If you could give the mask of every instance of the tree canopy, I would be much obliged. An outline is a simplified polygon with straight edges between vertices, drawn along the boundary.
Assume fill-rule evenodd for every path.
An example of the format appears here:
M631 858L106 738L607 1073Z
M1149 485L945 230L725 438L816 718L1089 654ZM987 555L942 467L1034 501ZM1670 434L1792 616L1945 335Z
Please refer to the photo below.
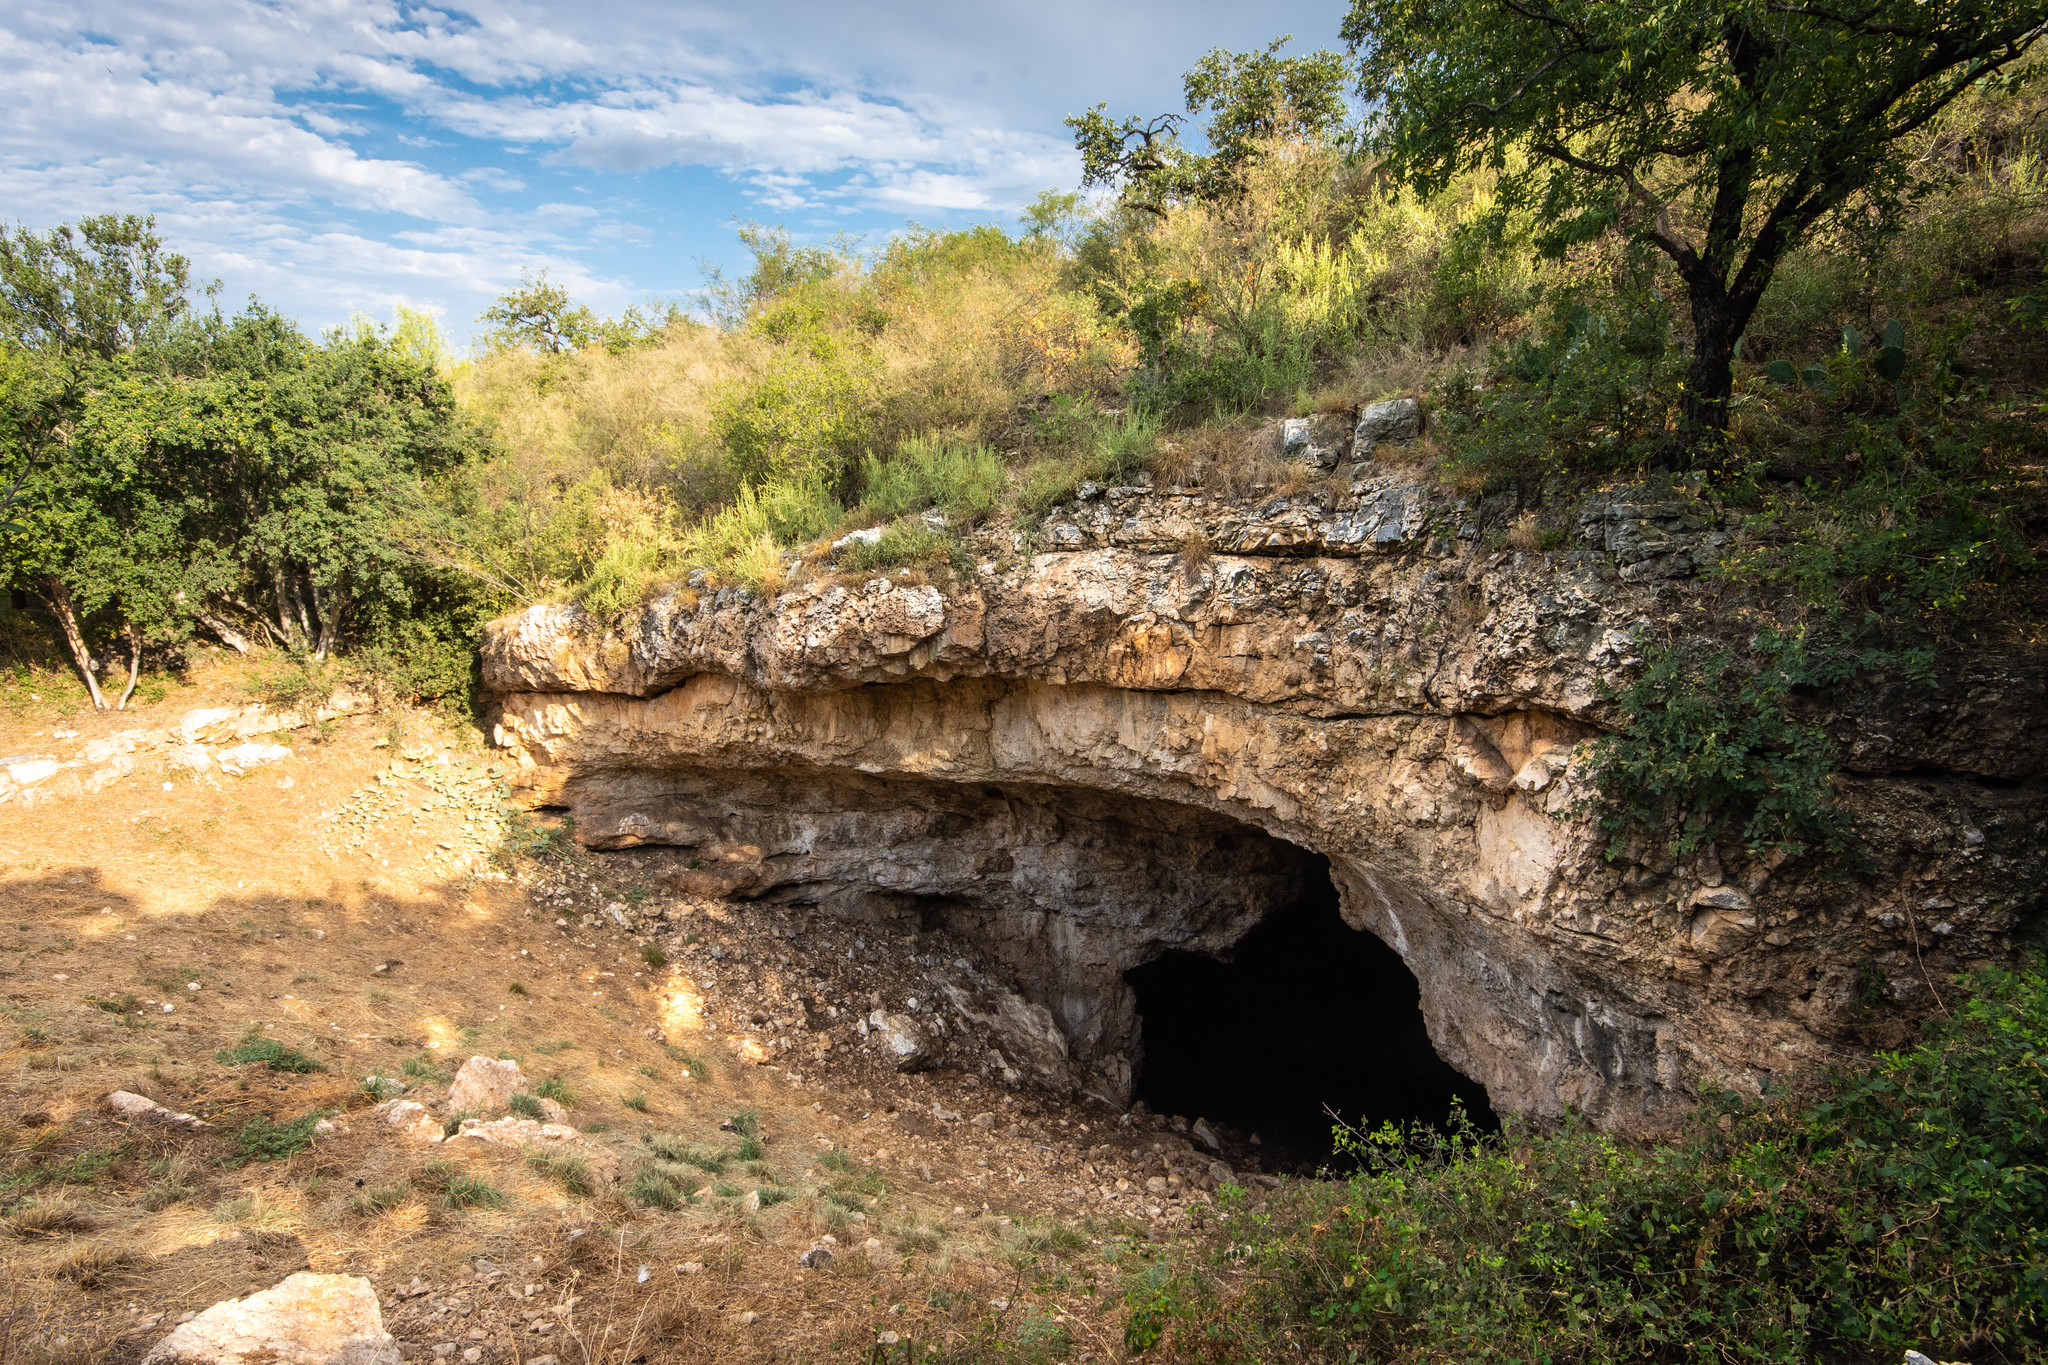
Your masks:
M143 648L176 648L200 629L239 649L258 637L324 659L353 625L403 616L420 590L422 569L405 544L426 510L426 482L470 457L475 441L435 360L413 335L391 336L366 324L310 342L293 323L253 302L236 317L192 310L186 262L164 250L148 219L103 217L38 235L18 228L0 241L0 451L9 503L0 531L0 578L42 596L97 706L109 704L98 683L108 640L125 645L131 689Z
M2041 0L1859 0L1844 4L1758 0L1355 0L1341 32L1360 62L1359 93L1377 107L1374 141L1398 174L1430 190L1479 165L1501 173L1501 205L1533 211L1542 244L1555 251L1617 229L1671 260L1689 295L1695 349L1681 414L1685 443L1698 450L1725 428L1735 347L1782 258L1823 221L1860 201L1882 207L1910 191L1914 174L1902 144L1962 93L2020 60L2041 37L2048 13Z
M1082 157L1084 186L1116 186L1129 204L1158 215L1175 201L1229 199L1239 192L1242 171L1256 156L1260 141L1288 133L1310 138L1336 137L1349 119L1343 92L1349 78L1343 56L1327 49L1300 56L1280 55L1292 36L1282 36L1260 51L1238 54L1215 48L1184 76L1185 114L1167 113L1147 119L1131 116L1113 122L1105 104L1066 119ZM1179 137L1193 116L1210 115L1200 129L1211 149L1207 154L1189 151Z

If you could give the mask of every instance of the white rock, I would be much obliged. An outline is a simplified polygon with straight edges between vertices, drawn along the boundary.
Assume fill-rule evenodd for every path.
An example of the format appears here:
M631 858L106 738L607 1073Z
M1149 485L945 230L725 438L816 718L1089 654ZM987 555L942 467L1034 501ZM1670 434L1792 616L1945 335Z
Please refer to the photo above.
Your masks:
M527 1089L528 1084L516 1061L472 1056L460 1068L448 1093L447 1102L449 1110L455 1113L488 1114L507 1109L512 1096Z
M1400 398L1367 405L1363 410L1354 432L1354 458L1363 459L1370 457L1375 446L1382 441L1405 443L1417 440L1421 430L1421 410L1415 399Z
M192 1114L173 1111L143 1096L129 1092L118 1090L107 1095L104 1101L110 1108L128 1118L196 1130L212 1126Z
M436 1145L444 1140L443 1127L419 1102L402 1099L392 1099L372 1108L369 1113L410 1139Z
M831 551L836 554L854 546L870 546L878 543L884 534L885 528L876 527L856 530L834 541L831 546Z
M200 708L188 711L178 723L177 732L188 745L196 740L202 731L219 724L234 720L240 713L239 708Z
M931 1065L933 1058L931 1048L923 1032L915 1022L907 1017L877 1009L868 1018L871 1034L878 1037L884 1049L891 1056L897 1071L914 1072Z
M224 773L235 775L254 768L282 761L291 756L292 751L285 746L252 741L232 746L218 752L216 757Z
M184 772L203 773L211 770L213 763L212 752L201 744L190 743L174 747L165 757L166 770L173 773Z
M95 770L83 781L83 790L88 794L96 794L134 771L134 759L123 756Z
M371 1283L364 1277L303 1272L291 1275L275 1287L242 1299L219 1302L175 1329L144 1357L144 1365L255 1365L258 1361L284 1365L403 1365L395 1339L384 1330L378 1300Z
M44 758L29 758L10 764L4 770L11 782L18 786L28 786L46 779L56 773L60 766L56 760Z
M1205 1118L1197 1118L1191 1129L1191 1134L1194 1138L1212 1151L1219 1153L1222 1149L1222 1143L1219 1136Z

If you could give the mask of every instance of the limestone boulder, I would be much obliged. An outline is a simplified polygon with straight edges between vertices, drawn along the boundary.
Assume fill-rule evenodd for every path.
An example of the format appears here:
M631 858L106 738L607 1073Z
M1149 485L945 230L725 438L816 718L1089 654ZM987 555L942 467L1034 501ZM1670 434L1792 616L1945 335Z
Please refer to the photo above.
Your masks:
M460 1068L448 1092L447 1105L452 1113L478 1115L492 1114L507 1109L513 1096L526 1090L528 1083L516 1061L472 1056Z
M357 1276L303 1272L291 1275L275 1287L242 1299L219 1302L172 1331L144 1357L143 1365L341 1365L401 1365L402 1357L395 1339L384 1329L378 1299L369 1279Z
M212 1126L192 1114L174 1111L144 1096L118 1089L106 1096L104 1102L108 1108L129 1119L194 1130L202 1130Z
M927 1068L937 1061L937 1048L927 1031L915 1020L908 1016L877 1009L867 1018L870 1036L878 1041L884 1053L899 1072L916 1072Z
M1331 469L1338 463L1343 454L1344 442L1342 429L1334 420L1325 417L1287 419L1280 424L1281 451L1284 458L1297 460L1315 469Z
M443 1139L443 1126L418 1101L403 1099L392 1099L379 1104L369 1111L372 1117L394 1130L407 1139L429 1144L439 1144Z
M1400 398L1367 405L1362 411L1353 433L1353 457L1360 460L1371 458L1381 443L1406 444L1416 441L1421 434L1422 417L1419 405L1414 399Z

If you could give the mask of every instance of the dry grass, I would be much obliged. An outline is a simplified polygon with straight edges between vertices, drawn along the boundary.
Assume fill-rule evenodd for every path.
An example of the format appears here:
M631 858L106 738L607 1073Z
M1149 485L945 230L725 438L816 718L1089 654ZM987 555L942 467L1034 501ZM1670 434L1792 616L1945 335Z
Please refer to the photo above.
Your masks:
M1506 543L1509 548L1525 553L1536 553L1540 548L1537 514L1532 510L1525 510L1514 519L1506 533Z

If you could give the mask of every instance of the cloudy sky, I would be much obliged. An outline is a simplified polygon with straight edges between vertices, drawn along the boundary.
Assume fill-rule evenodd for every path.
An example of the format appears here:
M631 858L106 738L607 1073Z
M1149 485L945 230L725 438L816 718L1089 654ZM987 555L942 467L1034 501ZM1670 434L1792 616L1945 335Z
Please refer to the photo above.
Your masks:
M544 268L601 311L701 286L700 260L741 267L733 218L785 224L801 238L853 232L877 241L910 220L936 226L1005 221L1042 188L1074 188L1079 171L1061 118L1105 99L1116 113L1177 109L1180 74L1213 46L1244 50L1291 31L1297 50L1335 44L1344 0L1282 0L1259 7L1213 0L1049 0L981 5L903 0L891 5L779 0L717 6L632 0L413 4L374 0L19 0L0 16L0 218L40 229L102 210L155 213L162 234L235 301L253 293L317 329L359 312L386 319L397 302L436 310L458 344L470 336L477 313L524 268Z

